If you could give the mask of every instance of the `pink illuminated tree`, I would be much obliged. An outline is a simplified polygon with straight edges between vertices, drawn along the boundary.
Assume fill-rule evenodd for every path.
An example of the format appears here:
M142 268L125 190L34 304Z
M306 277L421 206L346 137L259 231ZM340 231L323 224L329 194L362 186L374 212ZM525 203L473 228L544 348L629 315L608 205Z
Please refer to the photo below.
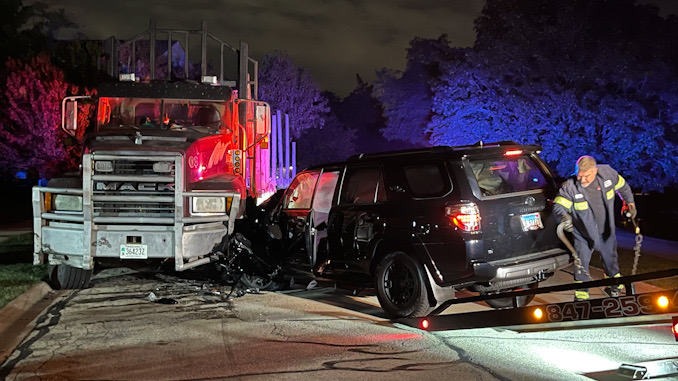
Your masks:
M49 56L41 55L26 61L8 59L5 66L5 75L1 77L4 90L0 95L0 108L4 111L0 116L0 149L3 153L0 157L0 170L3 176L13 176L16 172L26 170L49 176L58 167L64 168L64 160L80 149L77 145L65 146L66 134L60 129L61 117L61 101L66 95L75 93L79 90L65 81L63 72L52 65ZM77 133L81 136L84 132L84 128ZM86 119L82 118L79 122L86 123ZM90 111L87 106L81 111Z

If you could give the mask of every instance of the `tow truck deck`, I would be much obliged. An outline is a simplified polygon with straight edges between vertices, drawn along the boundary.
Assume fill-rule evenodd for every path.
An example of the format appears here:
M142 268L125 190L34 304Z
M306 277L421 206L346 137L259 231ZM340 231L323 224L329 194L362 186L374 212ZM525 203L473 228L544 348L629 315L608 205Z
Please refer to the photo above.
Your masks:
M657 279L678 277L678 268L672 269L629 276L592 281L574 284L563 284L529 290L459 298L445 302L433 311L429 316L418 318L397 319L393 322L427 331L438 331L483 328L489 327L524 332L618 326L657 324L670 323L674 336L678 342L678 289L666 290L635 294L635 283ZM518 297L525 295L536 295L587 288L606 287L620 284L625 285L626 295L615 297L594 298L583 301L573 301L540 305L534 304L523 307L498 310L488 310L440 315L450 306L508 297L513 298L515 304ZM618 377L634 379L645 379L678 374L678 357L639 364L622 364L617 373Z

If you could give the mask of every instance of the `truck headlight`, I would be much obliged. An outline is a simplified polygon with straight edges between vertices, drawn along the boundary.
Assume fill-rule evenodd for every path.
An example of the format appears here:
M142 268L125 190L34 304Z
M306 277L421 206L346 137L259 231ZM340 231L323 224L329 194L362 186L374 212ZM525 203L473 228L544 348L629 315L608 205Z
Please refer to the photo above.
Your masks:
M78 212L82 211L82 196L68 195L61 194L52 195L54 196L52 201L55 211L61 211Z
M227 203L225 197L192 197L192 214L225 214L227 210Z

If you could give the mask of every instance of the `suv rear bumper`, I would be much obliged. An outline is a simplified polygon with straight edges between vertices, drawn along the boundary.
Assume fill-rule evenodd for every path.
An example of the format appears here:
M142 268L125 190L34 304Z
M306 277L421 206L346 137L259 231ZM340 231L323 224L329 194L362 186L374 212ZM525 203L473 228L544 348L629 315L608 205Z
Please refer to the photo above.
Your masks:
M570 264L571 258L570 254L561 249L553 249L546 251L508 260L477 263L472 264L476 280L488 282L506 281L525 278L534 278L553 272Z

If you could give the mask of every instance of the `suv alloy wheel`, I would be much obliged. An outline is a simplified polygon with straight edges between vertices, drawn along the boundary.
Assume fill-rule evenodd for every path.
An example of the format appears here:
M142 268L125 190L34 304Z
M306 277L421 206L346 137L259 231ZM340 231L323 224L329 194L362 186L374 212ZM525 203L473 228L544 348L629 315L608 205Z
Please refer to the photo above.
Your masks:
M390 315L394 317L418 317L427 315L430 309L423 268L414 258L402 252L394 252L384 257L378 266L375 276L375 280L378 298L383 309Z

